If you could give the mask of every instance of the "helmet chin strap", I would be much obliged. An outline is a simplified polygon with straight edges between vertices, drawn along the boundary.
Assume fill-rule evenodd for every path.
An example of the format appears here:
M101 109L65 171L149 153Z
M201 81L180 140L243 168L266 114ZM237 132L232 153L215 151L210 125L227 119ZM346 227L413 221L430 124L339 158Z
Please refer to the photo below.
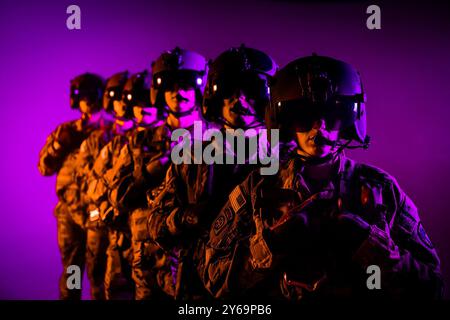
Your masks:
M302 160L305 165L318 165L326 163L330 161L333 161L341 154L351 141L351 140L344 143L340 143L337 141L332 141L330 142L334 142L332 152L326 156L324 157L316 157L310 154L304 150L299 146L296 148L302 151L306 155L302 155L297 152L296 151L296 156L300 159Z
M344 149L355 149L360 148L367 149L370 143L370 138L368 137L363 143L355 146L349 146L352 140L348 140L344 143L337 141L333 141L333 149L337 149L325 157L321 158L315 157L311 155L298 146L297 149L299 149L307 155L301 155L296 153L298 157L303 160L305 164L310 165L317 165L325 163L343 153Z
M139 123L135 121L135 123L137 130L142 130L153 127L156 124L161 120L157 119L149 123L145 123L143 122Z
M245 108L243 108L241 103L236 103L230 108L230 112L231 111L237 114L245 116L252 116L257 117L258 115L249 111Z
M218 120L224 125L225 125L235 130L238 129L251 129L261 127L263 124L263 122L259 120L256 120L244 127L231 124L230 122L223 117L220 117ZM229 110L239 115L246 116L252 116L256 118L257 119L259 118L257 114L249 112L241 106L240 107L237 103Z
M171 110L167 105L165 108L167 112L173 115L177 118L181 118L181 117L189 115L195 110L196 106L195 104L193 107L188 110L182 112L180 111L175 111Z
M311 166L323 164L332 161L338 156L338 152L333 152L324 157L317 157L302 155L297 153L296 156L302 161L304 165L308 166L312 165Z
M221 124L222 122L222 125L230 127L230 128L235 130L240 129L249 129L258 128L264 125L263 124L263 123L259 121L252 122L250 125L244 127L231 124L231 123L222 117L221 117L218 119Z

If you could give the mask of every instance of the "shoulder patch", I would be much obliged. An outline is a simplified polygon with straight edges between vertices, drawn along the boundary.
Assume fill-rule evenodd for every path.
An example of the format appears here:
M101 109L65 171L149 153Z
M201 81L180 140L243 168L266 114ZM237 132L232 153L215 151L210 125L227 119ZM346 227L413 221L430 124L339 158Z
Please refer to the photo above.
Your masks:
M223 209L223 210L213 223L213 228L215 235L218 235L229 222L233 220L234 216L234 213L232 209L228 206Z
M215 235L218 235L224 227L226 223L226 219L224 215L222 214L220 214L216 219L213 224L213 228Z
M245 206L246 202L246 200L239 185L233 189L229 196L229 200L231 204L232 210L233 208L234 213L237 213L241 208Z
M408 234L412 234L416 225L416 221L408 212L402 211L401 211L399 215L397 217L399 226Z
M418 228L418 236L422 243L423 242L429 249L433 249L434 247L430 239L425 231L425 230L423 227L422 222L420 222Z

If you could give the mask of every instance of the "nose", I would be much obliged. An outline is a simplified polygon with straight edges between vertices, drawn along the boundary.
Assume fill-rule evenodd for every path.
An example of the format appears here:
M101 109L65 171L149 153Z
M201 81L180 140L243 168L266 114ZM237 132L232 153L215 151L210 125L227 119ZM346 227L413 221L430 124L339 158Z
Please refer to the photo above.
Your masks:
M242 103L247 101L247 98L244 92L240 91L237 92L231 97L232 101L236 102L240 102Z
M315 121L314 120L313 129L320 130L325 130L326 128L326 124L324 119L320 119Z

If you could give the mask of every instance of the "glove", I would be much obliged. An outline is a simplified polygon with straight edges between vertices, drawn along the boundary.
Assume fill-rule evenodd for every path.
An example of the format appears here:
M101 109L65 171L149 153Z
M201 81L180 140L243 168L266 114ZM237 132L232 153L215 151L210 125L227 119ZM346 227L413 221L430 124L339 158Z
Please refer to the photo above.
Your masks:
M343 252L347 254L351 254L352 258L365 268L372 264L376 264L380 266L388 266L396 263L400 257L399 250L395 244L386 228L382 229L375 225L371 225L358 215L346 212L336 216L336 230L334 243L338 246L338 251Z
M208 210L211 204L209 201L201 201L195 204L190 204L186 206L181 210L174 211L175 214L168 217L167 222L168 224L173 226L171 232L176 234L180 234L184 232L187 232L186 236L189 237L190 234L194 235L197 232L202 230L204 226L209 225L213 216L207 215L211 212Z
M82 135L82 131L77 129L78 125L73 126L69 124L67 124L59 127L56 133L56 138L53 146L55 150L57 150L62 147L65 149L70 149L74 146L80 145L83 139Z
M279 221L269 229L266 232L265 237L267 240L269 247L275 251L282 254L293 249L303 245L308 237L309 231L309 221L308 214L304 211L300 212L294 211L290 211L282 217Z
M268 241L273 245L274 249L283 252L288 249L291 250L301 250L317 242L320 237L324 212L328 212L330 208L330 194L326 191L314 194L309 198L292 208L277 221L269 230L266 234Z
M363 219L359 216L351 213L346 212L339 214L335 217L335 239L334 239L340 248L345 248L351 251L351 252L355 252L364 241L368 238L370 231L370 225Z

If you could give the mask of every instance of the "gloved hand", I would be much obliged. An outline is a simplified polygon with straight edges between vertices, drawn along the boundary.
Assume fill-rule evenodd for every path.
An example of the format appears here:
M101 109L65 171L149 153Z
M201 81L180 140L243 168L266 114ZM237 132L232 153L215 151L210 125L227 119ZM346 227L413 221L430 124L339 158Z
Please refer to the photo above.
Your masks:
M53 146L55 150L57 150L62 147L69 150L72 146L79 145L82 139L82 131L77 129L78 125L76 124L64 124L59 127L55 135L55 140Z
M374 264L381 266L391 265L396 263L400 257L399 250L390 236L388 228L381 228L377 225L372 225L367 222L361 217L352 213L345 212L337 215L335 218L335 237L333 242L339 252L346 254L351 255L352 259L356 261L365 268L369 265Z
M265 237L267 240L269 247L276 252L281 254L298 247L305 243L309 233L309 220L307 212L303 211L299 212L295 211L290 211L283 216L276 224L266 231Z
M307 247L311 247L312 243L316 243L320 238L322 230L323 217L327 214L330 209L330 201L328 192L322 192L313 195L298 205L292 208L277 221L269 230L267 234L268 241L273 245L275 249L282 251L286 248L290 250L301 250Z
M181 229L188 229L190 230L199 228L202 225L209 223L212 215L207 216L210 212L208 209L208 204L211 204L207 201L201 201L195 204L190 204L185 207L184 210L180 211L179 221ZM209 217L208 221L204 220Z
M363 242L368 238L370 231L370 226L364 219L357 215L347 212L336 214L334 228L335 240L339 247L347 249L352 252L356 251Z

